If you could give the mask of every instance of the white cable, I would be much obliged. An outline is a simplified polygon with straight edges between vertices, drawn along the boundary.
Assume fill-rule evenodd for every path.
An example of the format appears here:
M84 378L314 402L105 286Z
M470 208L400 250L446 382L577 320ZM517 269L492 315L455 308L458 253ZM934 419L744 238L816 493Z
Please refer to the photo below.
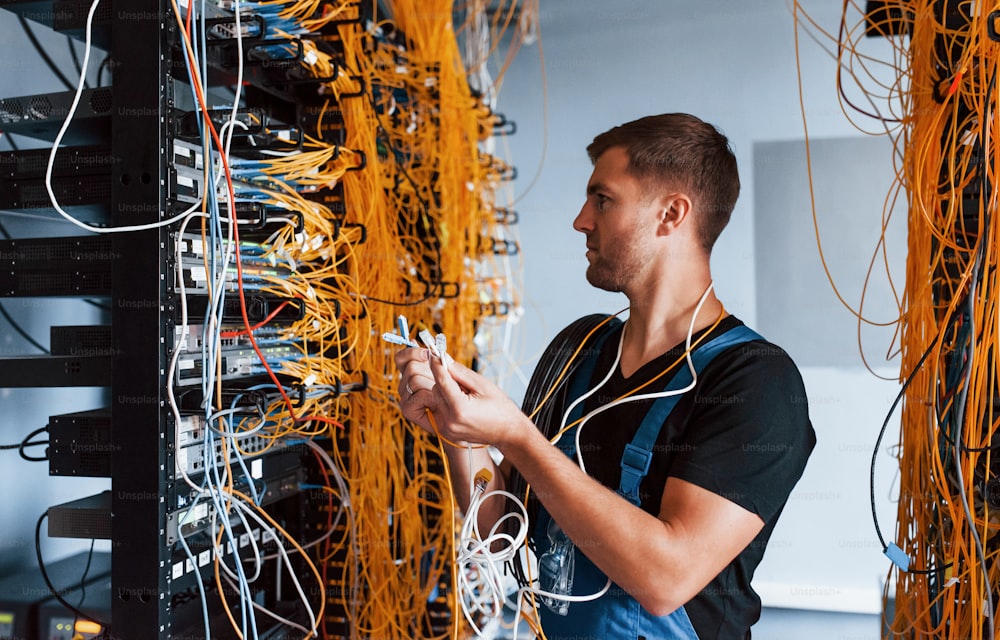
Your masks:
M473 616L473 612L496 617L500 615L506 600L503 584L502 564L516 558L518 549L523 545L527 537L528 514L520 500L509 492L498 490L484 493L484 484L470 494L470 502L460 532L456 561L459 567L458 575L459 583L457 587L461 596L459 600L464 615L478 636L483 635ZM510 511L493 524L488 535L484 537L479 530L478 515L482 504L491 497L511 500L520 512ZM519 527L515 536L502 532L508 520L514 520ZM497 550L493 550L496 545L503 545ZM474 581L472 575L480 579Z
M217 524L225 534L226 542L232 553L235 571L231 570L224 560L224 551L220 550L216 535L211 536L213 548L218 566L236 580L239 586L243 627L242 637L247 638L246 627L248 620L255 639L257 636L256 619L251 608L247 610L247 602L253 602L249 582L246 578L240 553L239 537L234 535L229 511L222 505L221 500L228 499L229 505L237 507L236 514L249 538L254 540L256 550L256 541L250 533L251 530L242 511L238 508L240 501L237 497L224 492L222 481L217 476L209 494L214 506L210 521L211 530L215 531ZM261 562L259 550L255 556L256 564L255 578L259 574ZM210 476L210 471L218 472L218 467L213 465L211 470L206 467L206 477ZM207 431L205 442L207 447L211 434Z
M537 595L550 598L563 600L569 602L585 602L594 600L599 598L606 594L613 582L609 579L601 590L594 595L582 596L575 596L551 593L534 587L523 587L518 590L517 595L517 601L519 605L522 598L529 594L533 597ZM518 608L512 635L513 638L518 638L518 629L522 615Z
M257 415L252 417L257 417L257 423L252 428L243 430L236 431L235 428L231 431L217 428L213 425L215 421L222 422L235 416L241 416L244 418L249 418L253 416L244 415L245 408L236 407L218 411L213 413L209 416L209 421L206 426L221 436L236 440L241 439L255 435L261 432L264 428L267 418L262 408L257 407Z
M315 450L327 465L334 477L341 495L340 501L343 508L350 510L352 507L347 485L340 471L328 453L316 443L308 438L300 441L301 443L306 445Z
M182 342L186 341L188 326L187 294L181 271L178 269L176 286L178 290L181 314L181 320L179 325L175 326L175 335L173 349L167 371L166 393L169 407L173 415L176 429L180 429L182 418L174 392L174 380L176 375L178 360L181 350ZM204 489L192 481L182 466L175 464L176 469L187 484L194 489L200 492ZM181 261L181 242L176 243L175 263L180 267ZM190 219L196 216L203 216L207 214L195 214L183 221L179 231L182 236Z
M503 606L511 606L504 591L502 566L507 562L516 559L518 551L524 546L528 531L528 514L521 500L509 492L498 490L484 493L484 484L470 492L470 503L463 521L456 553L456 562L459 568L458 577L459 600L464 616L478 637L483 637L482 631L473 617L474 613L497 617L501 615ZM485 501L494 496L512 501L518 511L509 511L492 525L488 535L483 536L479 528L479 510ZM601 598L608 590L612 582L609 578L603 588L594 594L578 596L555 594L534 587L524 587L518 591L516 612L515 633L520 620L520 602L526 593L574 602L585 602ZM514 536L502 532L509 519L517 523L517 530ZM499 544L504 546L494 552L493 547Z
M241 601L243 637L247 637L247 624L255 639L258 635L254 604L249 584L260 577L263 562L261 551L246 519L247 508L240 499L227 492L226 487L230 481L227 467L217 465L215 458L215 434L212 423L211 395L214 388L215 362L221 342L221 315L223 307L229 266L238 247L234 241L235 227L239 222L235 215L235 202L227 186L228 233L222 249L221 261L217 257L221 220L218 204L219 186L225 175L224 168L228 159L234 124L243 125L235 120L238 111L242 74L241 58L237 93L229 119L220 129L220 135L225 137L224 147L219 150L219 158L215 160L210 139L203 139L204 166L208 176L202 198L212 204L207 218L211 221L211 238L203 249L211 259L213 273L206 278L206 283L215 282L202 334L203 345L202 356L204 361L202 387L204 394L203 409L206 413L206 430L204 434L203 464L213 506L211 519L212 527L221 526L227 546L232 550L235 571L226 563L216 537L212 537L213 548L224 574L237 583ZM240 551L240 538L233 530L232 516L237 517L251 547L252 574L247 577ZM185 55L193 84L199 64L197 58ZM231 438L219 442L223 451L238 449ZM274 531L251 512L251 516L277 541ZM183 281L183 271L179 271L179 288L182 298L186 298ZM184 309L184 333L187 333L186 300L182 305ZM203 115L207 117L208 104L202 104ZM239 456L240 467L247 473L243 459ZM242 44L237 28L238 47ZM199 16L204 24L204 10ZM228 438L230 433L220 437Z
M202 578L201 573L197 568L199 564L186 541L183 531L183 524L178 524L178 538L189 561L194 571L196 578L203 617L203 622L207 640L211 640L210 626L207 599ZM193 509L198 500L196 499L190 508Z
M286 566L290 577L308 614L312 630L311 635L315 636L318 623L315 614L301 585L291 566L287 553L275 529L260 517L255 510L234 496L232 504L255 520L266 531L261 537L262 543L265 535L269 535L275 542L277 548Z
M267 608L251 600L251 604L254 609L281 623L304 633L310 636L316 636L315 632L310 630L303 626L279 615ZM227 576L223 576L224 578L231 587L235 588L238 586Z
M344 513L348 511L349 522L353 523L350 499L346 483L336 465L324 449L310 439L304 439L295 443L300 442L314 449L320 456L331 471L337 484L341 498L339 508L336 516L331 523L331 525L323 535L307 543L300 545L303 550L317 545L329 538L337 528ZM264 556L265 560L275 558L276 554ZM353 533L353 524L349 524ZM291 551L297 553L297 548Z
M584 424L597 414L614 407L630 402L681 395L694 388L697 382L697 372L693 364L691 343L694 330L694 326L701 309L713 288L714 283L710 282L707 288L700 298L692 315L685 343L685 353L686 363L692 378L691 382L682 389L634 395L618 399L596 408L582 418L576 428L575 443L577 461L581 469L586 473L586 469L580 446L580 439ZM606 382L609 377L616 371L620 358L625 332L623 328L615 361L609 370L608 374L597 387L586 395L588 396ZM567 411L560 427L560 432L564 429L568 415Z
M578 398L572 401L565 411L561 420L559 429L555 437L552 441L552 445L558 443L564 433L566 424L570 414L577 405L583 402L602 387L610 378L614 372L620 359L623 342L624 332L623 328L622 335L622 339L619 341L618 348L613 365L601 381Z
M154 223L116 227L101 227L90 225L79 220L68 213L61 207L52 187L52 176L56 154L73 119L84 89L92 44L92 25L95 13L100 0L93 0L87 16L85 31L85 48L77 88L69 110L60 129L57 134L50 151L45 174L45 186L51 202L55 211L69 222L84 230L97 233L107 233L146 230L163 227L185 218L196 210L200 203L196 203L189 209L173 217Z
M691 356L691 343L696 320L714 285L711 281L693 311L685 343L686 349L685 355L687 365L692 376L692 382L681 389L629 396L611 402L601 406L584 416L576 427L575 442L577 460L582 472L587 473L580 449L580 434L585 423L591 418L601 412L624 403L645 399L651 399L683 394L693 388L697 381L697 374ZM518 590L518 605L513 637L517 638L517 631L521 616L520 605L521 599L528 594L571 602L586 602L595 600L603 596L610 588L612 581L609 577L604 586L597 593L577 596L551 593L535 587L527 586ZM616 370L620 361L625 331L623 327L614 362L608 372L599 383L571 403L564 413L557 436L552 442L556 445L564 430L570 414L575 407L602 387ZM517 498L510 496L523 511L523 506Z

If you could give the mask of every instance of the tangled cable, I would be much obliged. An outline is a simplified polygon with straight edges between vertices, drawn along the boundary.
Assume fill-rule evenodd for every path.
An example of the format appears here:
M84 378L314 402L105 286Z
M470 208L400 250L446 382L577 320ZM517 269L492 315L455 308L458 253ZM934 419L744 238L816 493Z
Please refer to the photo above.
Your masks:
M886 623L892 635L944 638L995 637L1000 577L1000 528L996 453L1000 423L996 363L998 342L997 229L990 221L996 209L997 154L992 136L997 127L996 78L1000 55L999 13L987 2L880 2L868 12L846 1L838 35L825 35L836 46L838 88L847 117L866 117L894 140L898 188L908 203L908 248L900 317L901 425L898 453L900 472L896 541L881 541L892 562L889 578L895 578L895 615ZM862 35L884 35L890 51L886 60L865 52ZM843 87L845 78L852 78L867 104L852 102ZM802 9L795 3L798 33ZM887 196L887 211L899 194Z

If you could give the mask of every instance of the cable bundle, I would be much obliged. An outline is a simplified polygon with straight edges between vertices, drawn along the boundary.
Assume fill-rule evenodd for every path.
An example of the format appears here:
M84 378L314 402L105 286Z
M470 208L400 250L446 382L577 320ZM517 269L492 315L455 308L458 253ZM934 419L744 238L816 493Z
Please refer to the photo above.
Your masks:
M472 365L498 336L509 344L509 333L483 337L484 315L496 316L491 329L503 328L519 306L510 257L518 252L507 225L517 218L496 205L496 191L513 177L514 170L485 150L497 128L496 117L472 91L451 25L454 8L450 2L386 2L387 16L374 15L361 27L356 18L369 12L350 3L261 2L282 20L284 34L302 34L300 72L314 77L327 103L316 114L314 130L305 132L306 151L238 163L234 171L241 181L261 189L256 198L304 215L303 230L281 229L272 239L269 255L292 266L293 276L271 281L267 291L304 303L305 314L286 331L303 345L303 355L282 365L281 373L301 381L306 389L338 387L344 380L364 380L365 393L304 395L303 415L329 415L346 425L343 438L321 425L309 431L286 415L279 400L267 408L270 417L305 436L330 435L330 456L343 475L348 494L340 496L350 508L351 532L339 548L331 537L320 551L331 621L345 614L351 634L360 637L426 637L457 633L459 621L454 596L455 512L436 442L403 420L394 403L395 375L392 350L372 339L405 312L415 327L446 331L456 359Z
M860 28L849 29L847 2L837 42L838 86L846 107L874 119L892 136L900 163L897 179L908 200L908 248L901 328L902 414L899 446L900 488L897 541L882 544L893 563L890 578L895 577L895 616L886 622L893 636L967 639L995 636L1000 578L1000 483L996 458L1000 412L997 378L997 230L991 219L995 209L996 150L992 135L997 126L996 77L1000 55L999 14L988 2L874 2L860 19L869 35L885 35L893 45L890 61L878 60L860 51ZM844 69L854 78L868 103L856 105L847 98L841 83ZM874 67L890 68L893 78L872 71Z

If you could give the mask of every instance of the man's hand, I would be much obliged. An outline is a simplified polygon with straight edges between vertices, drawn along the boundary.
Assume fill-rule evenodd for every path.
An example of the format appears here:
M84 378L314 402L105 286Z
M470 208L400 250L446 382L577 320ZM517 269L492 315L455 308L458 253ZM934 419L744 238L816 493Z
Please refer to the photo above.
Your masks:
M470 503L469 488L475 473L482 469L489 469L493 475L486 492L505 489L506 479L485 447L465 448L466 444L496 443L494 434L500 426L526 423L532 431L535 427L504 394L487 380L449 358L446 365L425 349L408 348L396 353L395 361L402 374L398 390L403 416L432 434L438 434L459 447L445 446L444 451L449 460L454 491L461 508L466 511ZM505 512L506 505L503 500L494 499L486 502L479 512L480 530L488 531ZM495 413L487 420L476 416L479 411ZM437 431L428 415L434 415ZM456 404L462 411L454 411ZM487 429L477 428L486 425Z
M399 405L405 418L431 433L435 432L430 422L425 409L429 407L432 399L432 392L435 382L428 363L429 352L425 349L415 348L407 348L397 352L394 358L397 367L401 373L401 379L397 389L399 400Z
M396 362L402 374L399 391L403 416L431 432L435 431L426 414L426 408L432 413L440 435L455 443L488 444L501 448L505 441L518 435L524 429L534 427L515 404L495 385L484 377L448 357L447 364L423 349L405 349L396 354Z
M525 429L536 430L531 422L500 388L487 379L461 364L450 360L446 362L432 357L430 361L430 369L436 383L434 394L436 403L432 410L441 434L448 439L495 446L502 451L508 439L515 438Z

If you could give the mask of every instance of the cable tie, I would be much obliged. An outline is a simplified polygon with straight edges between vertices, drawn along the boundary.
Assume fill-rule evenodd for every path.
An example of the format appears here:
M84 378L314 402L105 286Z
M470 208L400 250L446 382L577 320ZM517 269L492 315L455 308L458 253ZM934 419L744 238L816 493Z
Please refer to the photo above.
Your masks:
M884 553L898 568L904 572L908 572L909 563L909 559L903 550L894 543L889 543L884 552Z

